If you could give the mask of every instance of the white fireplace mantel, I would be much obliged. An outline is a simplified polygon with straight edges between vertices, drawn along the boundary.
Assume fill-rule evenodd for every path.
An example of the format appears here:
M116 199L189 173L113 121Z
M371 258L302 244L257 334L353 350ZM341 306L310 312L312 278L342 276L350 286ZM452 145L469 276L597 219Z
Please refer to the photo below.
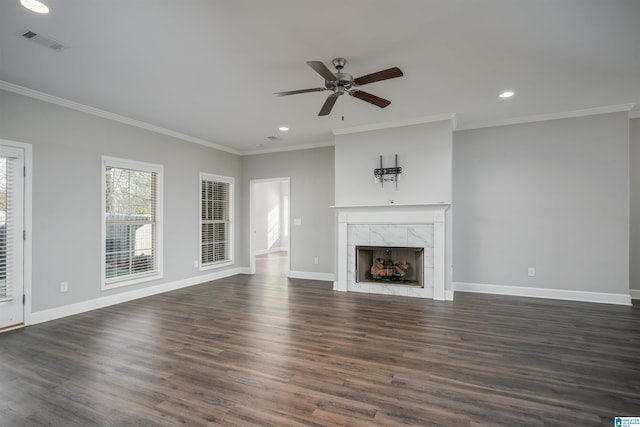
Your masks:
M443 300L452 299L452 292L446 292L446 226L447 222L446 215L449 204L439 203L435 204L421 204L401 205L397 204L364 206L335 206L337 225L337 269L334 290L403 295ZM378 238L385 233L398 237L390 237L390 239L400 239L396 242L391 242L390 246L407 246L406 235L419 242L426 240L430 242L422 244L429 253L433 253L432 264L428 263L424 275L430 279L425 281L425 287L419 289L401 286L355 283L355 245L365 245L370 244L368 233ZM418 235L425 232L427 229L429 237L421 239Z

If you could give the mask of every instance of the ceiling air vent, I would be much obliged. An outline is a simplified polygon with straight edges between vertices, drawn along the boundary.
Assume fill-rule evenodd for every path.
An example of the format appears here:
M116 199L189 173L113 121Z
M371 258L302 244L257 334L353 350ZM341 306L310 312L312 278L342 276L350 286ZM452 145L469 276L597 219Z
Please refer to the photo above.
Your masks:
M41 35L30 30L25 31L21 32L21 36L42 46L48 48L57 52L59 52L68 48L68 46L66 46L54 39L53 38Z

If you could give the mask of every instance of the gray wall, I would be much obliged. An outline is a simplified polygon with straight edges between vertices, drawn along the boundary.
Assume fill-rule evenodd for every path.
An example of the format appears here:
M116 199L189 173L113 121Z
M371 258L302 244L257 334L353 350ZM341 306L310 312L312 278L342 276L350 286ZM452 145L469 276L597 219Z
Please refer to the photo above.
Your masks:
M32 308L34 312L155 285L189 278L203 274L193 264L198 259L199 171L236 177L236 236L241 236L241 222L237 219L243 209L241 194L240 160L237 156L91 115L0 90L0 138L31 144L33 149L33 249ZM101 223L101 155L112 156L164 165L164 279L106 291L100 291ZM60 281L69 281L69 292L59 293ZM235 245L236 266L242 250L242 245Z
M253 179L261 179L283 177L290 177L290 204L291 230L289 243L291 271L334 274L334 213L330 206L334 204L334 147L318 148L278 153L244 156L242 160L243 177L242 181L243 193L243 206L249 206L249 181ZM249 211L245 210L241 219L245 226L242 244L245 248L249 247L248 225L249 221ZM244 251L243 265L248 265L248 251ZM293 218L301 218L301 224L296 226L293 222ZM319 263L314 266L313 257L318 257Z
M453 176L453 247L454 281L458 282L628 294L629 284L629 205L628 201L629 147L629 120L627 112L455 132L453 148L454 171ZM536 277L527 277L527 267L536 267Z
M630 162L631 166L630 175L630 253L630 289L640 290L640 118L630 120ZM640 298L640 295L632 295L632 297Z
M452 147L452 129L450 120L340 135L336 136L335 147L336 182L335 195L336 205L341 206L366 205L387 205L391 199L396 204L422 204L451 203ZM374 183L374 169L380 168L380 156L383 156L383 168L395 167L395 154L398 154L398 165L403 169L397 189L394 183L387 183L383 186Z

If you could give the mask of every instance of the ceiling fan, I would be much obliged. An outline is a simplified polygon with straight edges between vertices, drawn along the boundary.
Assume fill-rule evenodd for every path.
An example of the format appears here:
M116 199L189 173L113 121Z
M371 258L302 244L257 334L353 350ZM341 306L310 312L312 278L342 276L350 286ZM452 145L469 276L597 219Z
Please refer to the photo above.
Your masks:
M384 80L403 76L403 72L399 68L395 67L356 78L354 78L349 74L341 71L346 63L346 59L342 58L335 58L332 62L337 71L336 74L330 71L323 62L317 61L307 61L308 65L325 79L324 87L297 90L274 93L277 96L284 96L312 92L316 92L328 90L334 92L328 96L321 109L318 116L326 116L330 113L339 96L347 93L352 96L382 108L386 107L392 102L359 89L358 87L367 84Z

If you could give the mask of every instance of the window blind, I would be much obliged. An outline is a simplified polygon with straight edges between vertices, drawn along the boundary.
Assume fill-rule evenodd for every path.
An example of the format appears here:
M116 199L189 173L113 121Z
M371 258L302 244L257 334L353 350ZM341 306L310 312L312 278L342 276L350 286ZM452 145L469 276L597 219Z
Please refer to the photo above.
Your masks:
M231 260L230 252L231 218L230 214L231 210L231 184L227 182L209 179L203 177L201 183L201 265L204 266Z
M129 169L107 165L105 169L105 218L106 222L105 249L105 273L107 283L126 278L157 272L157 173L153 172Z

